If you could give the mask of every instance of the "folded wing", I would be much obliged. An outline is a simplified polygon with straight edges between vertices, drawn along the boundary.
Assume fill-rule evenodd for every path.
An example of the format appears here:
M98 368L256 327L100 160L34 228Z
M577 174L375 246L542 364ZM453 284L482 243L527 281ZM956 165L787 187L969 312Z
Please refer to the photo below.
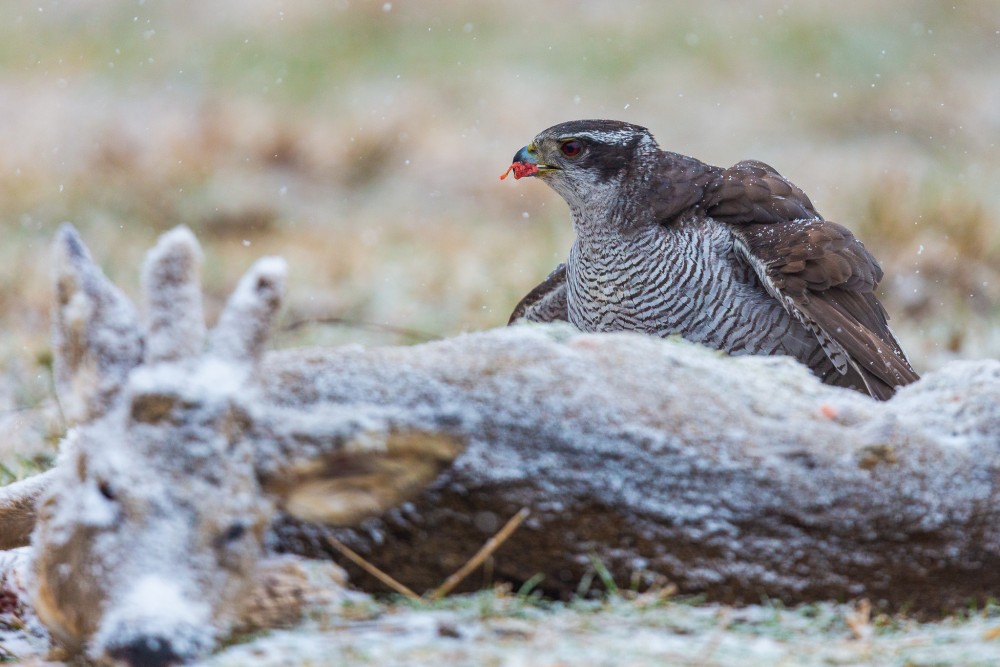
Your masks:
M876 260L846 227L822 219L804 193L763 162L747 161L723 171L706 196L705 212L718 221L728 224L736 235L736 253L753 268L769 293L781 302L787 311L814 333L839 373L844 376L843 385L860 379L871 395L882 400L891 397L897 387L919 379L889 328L885 311L874 292L883 274Z

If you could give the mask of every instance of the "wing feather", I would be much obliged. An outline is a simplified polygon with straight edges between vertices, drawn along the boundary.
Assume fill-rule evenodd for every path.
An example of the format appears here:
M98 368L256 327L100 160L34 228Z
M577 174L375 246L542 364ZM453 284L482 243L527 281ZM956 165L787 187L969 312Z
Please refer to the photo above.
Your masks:
M820 216L804 193L764 163L748 160L724 171L706 199L705 212L716 220L729 224L736 237L736 253L753 268L768 291L783 304L786 310L812 331L847 384L854 375L860 376L869 392L877 398L889 398L897 387L919 379L888 326L888 316L874 293L883 274L876 260L849 230Z
M717 221L734 223L757 222L761 223L820 217L807 195L800 189L782 177L770 165L754 160L746 160L719 172L711 185L707 188L703 208Z
M566 300L566 263L561 263L549 275L544 281L534 288L517 304L508 321L509 325L522 318L536 322L568 321L568 316Z

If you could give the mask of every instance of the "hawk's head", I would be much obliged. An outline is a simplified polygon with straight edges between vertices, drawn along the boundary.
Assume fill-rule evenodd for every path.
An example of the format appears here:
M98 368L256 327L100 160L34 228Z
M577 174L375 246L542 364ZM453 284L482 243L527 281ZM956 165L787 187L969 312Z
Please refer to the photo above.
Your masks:
M619 121L607 120L579 120L562 123L540 132L530 144L520 149L514 156L514 162L537 165L537 171L534 175L544 180L564 198L572 208L582 208L603 204L607 205L609 196L619 196L619 189L628 176L639 166L646 162L640 158L658 150L656 142L646 128Z

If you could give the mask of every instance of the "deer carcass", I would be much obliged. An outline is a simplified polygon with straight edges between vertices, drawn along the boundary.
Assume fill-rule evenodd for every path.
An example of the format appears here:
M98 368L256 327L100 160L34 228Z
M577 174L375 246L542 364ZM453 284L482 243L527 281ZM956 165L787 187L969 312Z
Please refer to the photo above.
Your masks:
M598 560L621 585L668 578L682 590L732 602L756 602L762 595L791 602L864 597L921 611L953 608L1000 593L1000 362L960 362L928 375L885 403L820 383L793 360L755 357L729 358L687 343L632 334L585 335L566 328L522 326L465 335L414 347L313 349L263 353L285 272L278 259L261 260L243 279L211 333L202 324L195 238L183 229L167 234L149 256L144 274L145 322L93 264L73 230L63 229L57 242L56 375L60 398L75 422L53 471L0 490L3 547L20 545L33 523L31 603L59 643L101 660L160 665L199 656L251 616L261 578L272 562L263 538L274 518L288 515L312 523L276 526L279 544L324 556L322 536L327 530L413 589L431 589L461 564L511 515L526 506L532 515L494 555L493 577L522 581L543 573L542 587L555 594L571 593Z

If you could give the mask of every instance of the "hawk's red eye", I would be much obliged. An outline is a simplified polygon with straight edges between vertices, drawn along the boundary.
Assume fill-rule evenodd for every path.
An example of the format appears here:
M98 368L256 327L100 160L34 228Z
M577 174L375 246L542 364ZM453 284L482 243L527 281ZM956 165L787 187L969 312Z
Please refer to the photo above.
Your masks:
M569 140L563 143L562 143L560 148L562 153L567 157L572 158L579 156L583 150L583 144L577 140Z

